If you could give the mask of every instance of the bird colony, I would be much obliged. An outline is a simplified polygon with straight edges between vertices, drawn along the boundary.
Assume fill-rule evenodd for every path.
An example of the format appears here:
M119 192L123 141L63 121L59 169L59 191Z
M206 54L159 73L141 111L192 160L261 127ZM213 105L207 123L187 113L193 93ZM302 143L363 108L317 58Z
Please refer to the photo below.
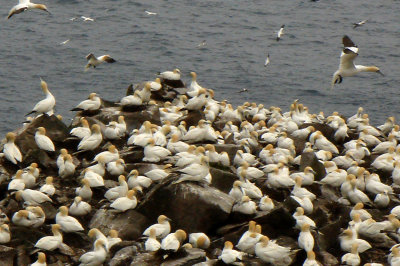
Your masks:
M45 81L41 79L41 86L46 96L33 107L32 114L22 128L7 134L2 146L0 220L0 250L10 255L3 259L2 265L42 265L57 263L75 265L186 265L221 265L225 264L242 265L400 265L399 247L400 233L400 207L397 195L400 183L400 130L392 116L380 127L371 126L362 108L354 115L346 119L336 112L326 116L322 113L310 114L307 107L295 100L287 113L276 107L266 108L261 104L247 102L235 109L227 102L214 99L214 91L198 85L196 73L190 72L191 80L186 87L181 79L181 71L176 69L160 73L155 81L148 81L128 88L127 93L119 102L108 102L94 93L71 110L78 112L70 127L64 124L61 117L53 114L56 101Z

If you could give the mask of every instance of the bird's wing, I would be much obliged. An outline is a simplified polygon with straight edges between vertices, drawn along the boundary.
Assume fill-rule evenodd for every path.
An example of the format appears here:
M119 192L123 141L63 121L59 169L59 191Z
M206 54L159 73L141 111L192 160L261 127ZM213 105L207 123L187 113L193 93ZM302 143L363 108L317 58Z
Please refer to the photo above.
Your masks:
M346 35L344 35L342 40L344 47L357 47L351 39Z
M91 58L95 59L95 57L93 53L91 53L87 55L86 58L88 60L92 59Z
M104 56L100 56L98 59L98 60L107 62L108 63L113 63L117 61L115 60L108 55L102 55Z

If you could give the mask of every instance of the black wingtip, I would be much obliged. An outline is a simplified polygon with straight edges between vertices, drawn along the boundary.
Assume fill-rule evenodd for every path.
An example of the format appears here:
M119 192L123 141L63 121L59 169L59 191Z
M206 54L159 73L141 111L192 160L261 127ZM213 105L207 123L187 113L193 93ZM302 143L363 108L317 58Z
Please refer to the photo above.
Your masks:
M343 45L346 47L356 47L356 46L352 40L346 35L344 35L342 39Z

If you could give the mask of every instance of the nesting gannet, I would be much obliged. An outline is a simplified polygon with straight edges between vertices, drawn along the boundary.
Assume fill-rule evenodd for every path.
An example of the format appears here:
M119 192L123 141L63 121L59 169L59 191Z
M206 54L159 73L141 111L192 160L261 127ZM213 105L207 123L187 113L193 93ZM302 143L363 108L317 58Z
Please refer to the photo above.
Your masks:
M152 162L158 162L162 160L166 159L167 156L171 155L171 152L167 149L163 147L159 146L155 146L155 140L152 138L151 137L148 141L148 145L145 146L144 151L144 155L143 161Z
M43 185L41 187L39 191L46 194L50 196L54 195L56 189L55 188L53 184L53 177L51 176L47 176L45 182L47 182Z
M23 170L19 169L13 177L13 179L9 182L8 186L8 190L21 190L25 189L25 182L23 178L22 180Z
M354 232L350 229L345 229L342 234L339 236L341 249L344 251L351 252L352 247L353 243L357 243L358 245L358 252L361 253L373 247L366 241L362 239L358 239Z
M358 48L349 37L345 35L342 40L344 47L341 54L339 68L334 74L331 84L331 88L333 89L335 84L342 82L343 77L348 77L353 76L361 72L375 72L383 75L378 67L372 66L354 65L354 60L358 54Z
M269 198L268 195L265 195L265 196L261 198L258 206L261 211L268 211L272 210L275 206L272 200L272 199Z
M226 241L224 245L224 249L222 250L221 255L217 258L227 264L232 264L236 262L236 260L242 260L242 257L245 253L233 249L233 245L232 242L228 241Z
M28 227L32 226L34 222L33 219L35 217L33 217L31 212L27 210L20 210L16 212L15 212L12 217L12 221L15 225Z
M120 175L118 178L119 184L120 185L109 189L104 195L105 197L106 198L111 201L116 199L120 197L124 197L127 194L128 190L128 185L127 183L124 175Z
M38 257L37 261L30 265L31 266L45 266L47 265L46 261L46 257L45 253L41 252L38 252Z
M128 187L131 188L138 187L136 186L147 188L151 185L153 181L149 178L148 177L139 175L139 172L135 169L134 169L129 173L127 183L128 183Z
M47 12L50 13L47 9L47 7L43 4L39 4L31 3L30 0L19 0L19 3L13 7L12 8L9 12L7 19L11 18L14 14L18 14L26 10L39 9Z
M18 162L22 162L22 155L18 147L14 142L15 142L16 137L15 133L11 132L10 132L6 134L6 138L7 142L5 143L3 147L3 151L5 158L12 162L12 163L17 164Z
M88 181L90 187L100 187L104 186L104 180L102 176L96 173L89 168L87 168L82 171L82 172L84 175L84 179Z
M156 229L152 228L150 231L149 236L145 243L145 250L150 252L159 250L161 248L161 244L156 238Z
M107 243L102 239L100 239L95 242L95 246L93 251L88 252L82 255L79 259L80 263L79 265L83 266L87 266L102 265L105 260L107 256Z
M309 224L306 223L301 226L301 231L298 237L298 243L299 247L305 250L306 252L311 251L313 250L314 246L314 239L310 231L310 224Z
M169 168L173 165L169 164L166 164L162 169L160 168L156 168L149 171L144 174L144 175L152 180L152 181L157 182L158 182L170 175L170 170Z
M96 93L90 93L90 94L87 100L85 100L79 103L75 108L71 109L71 111L89 111L98 110L101 106L101 101L100 97L98 97Z
M200 90L202 87L198 84L196 78L197 80L197 74L194 72L190 72L190 76L192 77L192 80L189 86L189 89L187 93L190 97L194 97L198 95Z
M278 31L276 40L279 41L284 33L284 29L285 25L282 25L279 31Z
M133 190L129 190L126 195L127 196L117 198L110 206L111 207L122 212L124 212L130 209L132 209L136 208L137 204L137 200L135 196L136 191L134 188Z
M322 266L322 264L317 261L316 258L315 253L312 251L308 251L307 254L307 259L304 261L303 266Z
M108 147L108 151L106 151L99 153L94 157L93 161L98 161L100 157L103 157L102 160L105 164L107 164L113 161L115 161L119 159L119 154L118 150L115 145L111 145Z
M93 193L91 189L89 180L85 178L84 177L81 181L81 183L84 185L81 187L76 188L75 192L77 196L79 196L84 200L90 200L92 196Z
M60 225L63 232L74 232L83 231L84 229L80 223L77 219L73 217L68 215L68 207L64 206L59 207L59 211L56 216L56 223Z
M358 253L358 243L353 243L351 248L351 252L349 253L344 254L341 259L342 264L347 265L356 265L354 266L360 265L361 260Z
M254 214L257 212L256 208L257 206L255 202L251 200L248 196L243 196L241 200L234 205L232 209L233 212L238 212L250 215L250 214Z
M2 224L0 227L0 244L4 244L10 242L11 238L11 234L9 228L10 227L6 224Z
M249 221L249 227L248 231L244 232L237 244L236 247L242 251L250 254L254 254L255 250L255 245L259 240L260 236L262 235L258 233L256 228L257 228L256 222L252 221Z
M68 154L64 156L64 162L59 169L59 175L64 178L70 176L72 176L75 172L76 167L74 163L73 164L73 159L71 155L69 154Z
M21 190L17 191L15 195L17 200L23 199L25 204L30 205L39 205L44 202L47 201L53 202L52 201L46 194L45 194L39 191L28 189L24 189L26 190Z
M29 213L28 217L31 223L31 227L36 228L40 227L45 221L46 217L44 212L42 208L39 206L27 206L26 209Z
M353 23L353 27L354 29L365 24L368 20L369 19L364 19L366 20L359 21L361 22Z
M206 156L201 156L200 158L200 162L198 163L193 163L189 165L184 168L178 171L182 173L179 178L179 179L173 182L174 184L179 183L185 181L189 181L204 182L208 184L211 184L211 180L212 178L210 173L210 169L208 163L208 157Z
M175 69L172 71L166 71L159 73L159 76L164 79L169 80L180 80L180 75L181 73L179 69Z
M81 199L83 198L79 196L76 196L74 200L74 201L69 208L69 213L74 216L83 216L91 212L91 205Z
M179 229L173 233L168 234L165 238L162 239L161 244L161 249L165 250L172 251L176 252L179 248L182 242L186 239L187 235L186 232L180 229Z
M101 143L103 139L102 136L100 126L96 124L94 124L91 129L92 133L90 136L83 139L81 141L78 145L78 150L82 150L86 151L89 150L93 150L97 148Z
M49 90L47 84L44 80L41 79L41 85L42 89L46 96L46 98L40 101L35 105L33 109L30 113L26 114L26 116L33 113L38 114L42 114L46 113L48 114L52 114L54 106L55 106L56 102L55 98L54 97Z
M209 238L206 234L202 233L190 233L189 236L189 243L193 245L191 246L195 248L207 249L210 245L210 243L211 243Z
M109 232L109 236L107 238L108 242L108 246L107 246L109 250L114 244L118 243L122 241L122 239L118 237L118 231L117 231L113 229L112 228Z
M143 233L143 235L148 236L150 236L150 232L153 228L155 231L155 237L161 239L165 237L170 233L171 229L170 222L169 224L170 219L164 215L160 215L157 220L158 223L152 225L147 228Z
M289 247L284 247L277 244L273 241L272 241L266 236L262 236L259 241L255 246L255 253L262 261L270 263L273 265L283 266L284 265L288 265L291 263L292 259L290 256L291 252L292 252Z
M87 120L83 117L80 118L81 127L76 127L72 129L71 128L70 134L79 138L82 139L91 135L91 132L89 124Z
M109 63L113 63L117 61L115 60L108 55L104 55L97 57L92 53L91 53L87 55L86 58L88 61L87 65L85 67L85 71L86 71L91 67L95 68L102 63L106 62Z
M45 135L46 133L46 129L43 127L39 127L36 132L35 135L35 141L38 147L43 150L48 151L55 151L55 149L54 145L52 141L49 137Z
M301 229L304 224L308 224L312 227L316 227L316 225L314 221L310 218L308 216L304 215L304 210L302 207L298 207L297 206L296 211L293 215L293 217L296 221L296 228Z
M106 236L98 229L97 228L93 228L89 230L88 235L91 238L95 238L95 240L94 244L97 244L95 243L99 240L105 241L103 242L106 243L106 247L108 244L108 240Z
M111 162L110 161L107 165L107 170L111 175L118 176L124 173L125 171L125 163L123 159L118 159L118 160Z
M55 250L55 249L60 247L60 246L63 242L63 237L60 231L61 226L58 224L52 224L52 227L51 225L53 236L49 236L43 237L36 242L35 247L38 248L51 251Z

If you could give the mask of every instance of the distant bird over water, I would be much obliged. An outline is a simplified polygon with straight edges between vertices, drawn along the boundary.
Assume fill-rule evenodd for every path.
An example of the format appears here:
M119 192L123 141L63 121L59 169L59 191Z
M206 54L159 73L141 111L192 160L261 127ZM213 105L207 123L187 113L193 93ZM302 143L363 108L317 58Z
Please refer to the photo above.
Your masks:
M285 25L282 25L279 31L278 31L276 40L279 41L284 33L284 29Z
M93 23L94 19L89 17L83 16L80 17L84 20L82 21L92 21Z
M50 13L47 9L47 7L43 4L39 4L31 3L30 0L19 0L19 3L12 8L9 12L7 19L11 18L14 14L18 14L25 11L25 10L38 9L45 11L49 13Z
M86 56L86 58L88 61L87 65L85 67L85 71L86 71L91 67L96 68L96 66L104 62L111 63L113 63L117 61L115 60L108 55L104 55L97 57L92 53L90 53L90 54Z
M268 52L266 59L265 60L264 67L266 67L270 62L270 57Z
M148 11L146 9L145 13L148 15L157 15L157 13Z
M361 72L375 72L383 75L378 67L372 66L354 65L354 60L358 55L358 48L346 34L342 40L344 47L341 54L340 59L339 69L334 73L331 85L332 90L335 84L342 82L343 77L348 77L353 76Z
M367 20L363 20L357 23L354 23L353 26L354 29L365 24L368 20L366 19Z

